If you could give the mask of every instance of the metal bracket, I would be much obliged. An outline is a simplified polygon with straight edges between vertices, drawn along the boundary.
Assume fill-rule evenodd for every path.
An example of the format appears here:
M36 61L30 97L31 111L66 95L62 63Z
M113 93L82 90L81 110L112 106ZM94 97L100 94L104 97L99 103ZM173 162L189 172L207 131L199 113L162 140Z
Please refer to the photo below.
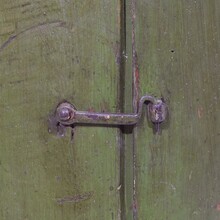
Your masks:
M139 121L141 117L143 109L143 104L147 104L147 113L149 120L159 129L159 125L165 121L167 117L168 113L168 109L166 103L161 99L157 99L154 97L149 95L145 95L140 99L137 111L136 113L127 114L125 113L104 113L96 112L82 111L78 111L71 103L64 101L66 102L59 103L55 111L55 119L57 122L57 126L68 127L73 127L78 124L83 125L94 125L119 126L123 125L132 126L136 125Z

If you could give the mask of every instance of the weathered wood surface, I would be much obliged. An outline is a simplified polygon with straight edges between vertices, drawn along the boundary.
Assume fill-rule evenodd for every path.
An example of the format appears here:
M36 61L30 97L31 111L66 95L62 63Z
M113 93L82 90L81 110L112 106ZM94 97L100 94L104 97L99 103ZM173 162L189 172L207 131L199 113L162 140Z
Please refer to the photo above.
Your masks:
M120 74L119 62L120 44L120 1L116 0L110 1L89 1L41 0L37 1L23 0L12 1L0 0L0 121L0 198L0 220L25 220L98 219L118 219L120 215L119 146L118 130L114 128L77 127L73 143L71 143L69 130L63 139L47 132L47 118L59 102L64 99L74 103L78 109L115 112L120 110L118 102L119 90L118 85Z
M136 167L137 217L141 220L216 220L220 218L220 190L219 186L220 180L219 170L220 166L220 115L220 60L219 56L220 50L220 1L216 0L204 1L187 1L183 0L153 1L144 0L136 1L135 22L136 47L139 70L139 95L150 93L159 96L163 95L169 105L170 115L169 123L164 129L161 136L153 135L152 130L146 123L146 117L143 117L143 121L137 128L135 144L136 160Z
M57 1L48 0L42 1L12 1L0 0L0 121L0 197L0 219L7 220L105 219L176 220L216 220L220 218L220 192L219 188L220 176L218 170L220 166L219 156L220 130L219 103L220 79L219 73L220 61L219 57L220 27L220 2L216 0L206 1L178 1L170 0L166 1L128 0L123 13L124 1L67 1L63 0ZM169 106L170 118L161 135L154 135L144 116L142 121L131 134L126 129L124 135L115 128L77 127L73 144L70 138L70 130L63 139L47 132L47 119L59 101L66 99L74 103L78 109L83 110L116 112L120 111L131 112L136 106L137 97L147 93L158 96L164 96Z

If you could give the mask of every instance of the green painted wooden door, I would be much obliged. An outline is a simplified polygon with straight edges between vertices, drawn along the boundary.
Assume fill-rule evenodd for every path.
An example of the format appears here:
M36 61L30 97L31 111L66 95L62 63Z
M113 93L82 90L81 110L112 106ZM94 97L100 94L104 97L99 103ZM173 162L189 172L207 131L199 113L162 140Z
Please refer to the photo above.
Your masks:
M159 96L163 96L167 101L169 108L169 122L164 128L161 136L153 135L151 128L143 122L136 128L134 145L135 151L137 217L142 220L220 220L220 190L219 186L220 180L220 115L220 56L220 1L216 0L207 1L203 0L198 1L176 0L156 1L142 0L136 2L136 24L135 28L137 57L139 68L139 94L149 93Z
M0 219L5 220L82 220L124 219L155 220L216 220L220 218L219 162L220 148L219 86L220 48L220 2L216 0L204 1L170 0L166 1L132 0L95 1L57 0L22 0L12 1L0 0L0 153ZM165 98L169 108L169 121L163 126L162 135L155 135L144 116L138 126L131 131L124 128L90 127L79 126L75 130L74 140L72 142L70 128L62 138L50 127L48 132L48 121L57 104L65 99L75 104L79 110L114 112L131 112L135 110L139 98L146 93Z
M119 111L118 97L120 72L118 61L120 50L120 0L106 1L86 1L44 0L38 1L20 0L16 1L0 0L0 9L0 97L1 101L0 128L0 186L1 207L0 220L13 220L99 219L117 219L120 214L120 191L116 189L120 186L119 134L118 129L106 128L81 127L76 129L74 143L71 142L69 130L63 139L48 132L47 120L50 114L61 100L66 99L74 103L81 110Z

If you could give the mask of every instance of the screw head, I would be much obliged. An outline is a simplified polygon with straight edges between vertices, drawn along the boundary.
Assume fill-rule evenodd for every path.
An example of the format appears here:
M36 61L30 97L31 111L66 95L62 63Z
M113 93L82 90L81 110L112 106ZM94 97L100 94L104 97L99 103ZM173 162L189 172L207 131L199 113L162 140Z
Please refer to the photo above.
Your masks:
M71 117L71 113L70 109L69 109L65 107L64 107L60 109L59 110L59 117L62 121L66 121L70 119Z
M57 107L56 113L58 121L63 122L67 122L74 118L75 109L74 108L72 105L66 102L62 103Z

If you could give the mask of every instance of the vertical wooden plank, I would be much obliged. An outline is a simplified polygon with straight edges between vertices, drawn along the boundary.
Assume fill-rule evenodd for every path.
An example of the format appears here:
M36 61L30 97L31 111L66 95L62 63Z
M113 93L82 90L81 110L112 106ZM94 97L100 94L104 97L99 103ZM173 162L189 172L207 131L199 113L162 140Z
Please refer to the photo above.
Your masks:
M137 167L138 219L159 220L167 219L172 220L216 220L220 218L219 206L220 198L219 184L220 180L219 170L220 164L219 156L220 152L219 144L220 140L220 118L219 114L220 104L220 77L219 73L220 61L219 57L220 47L220 2L216 0L206 1L175 1L171 0L165 1L144 1L137 1L136 22L136 41L140 75L140 90L141 94L149 93L158 96L164 96L169 106L170 116L169 122L164 129L161 135L153 135L152 129L147 126L146 117L144 117L138 128L136 143L137 151Z
M119 106L117 101L118 95L120 40L120 1L116 0L112 1L73 1L55 0L34 1L24 0L12 1L0 0L1 7L0 12L0 117L1 122L0 127L0 183L1 187L0 216L2 220L15 219L19 220L60 219L119 219L120 214L119 171L119 156L117 128L77 127L73 144L70 139L70 130L63 139L47 132L47 121L50 114L59 102L64 99L74 103L78 109L96 111L118 111Z
M135 153L135 146L134 137L136 132L134 128L125 127L124 130L124 164L125 191L124 189L125 194L124 213L123 219L130 220L134 220L134 214L136 209L135 200L135 171L134 167L135 157L134 159ZM125 61L125 67L124 76L125 80L124 91L125 96L124 99L124 112L128 113L135 112L136 108L135 104L133 102L133 96L134 92L133 87L133 72L134 68L133 51L132 41L134 36L132 34L132 30L134 23L131 22L133 21L132 14L132 8L133 2L130 0L125 0L125 29L126 37L124 57Z

